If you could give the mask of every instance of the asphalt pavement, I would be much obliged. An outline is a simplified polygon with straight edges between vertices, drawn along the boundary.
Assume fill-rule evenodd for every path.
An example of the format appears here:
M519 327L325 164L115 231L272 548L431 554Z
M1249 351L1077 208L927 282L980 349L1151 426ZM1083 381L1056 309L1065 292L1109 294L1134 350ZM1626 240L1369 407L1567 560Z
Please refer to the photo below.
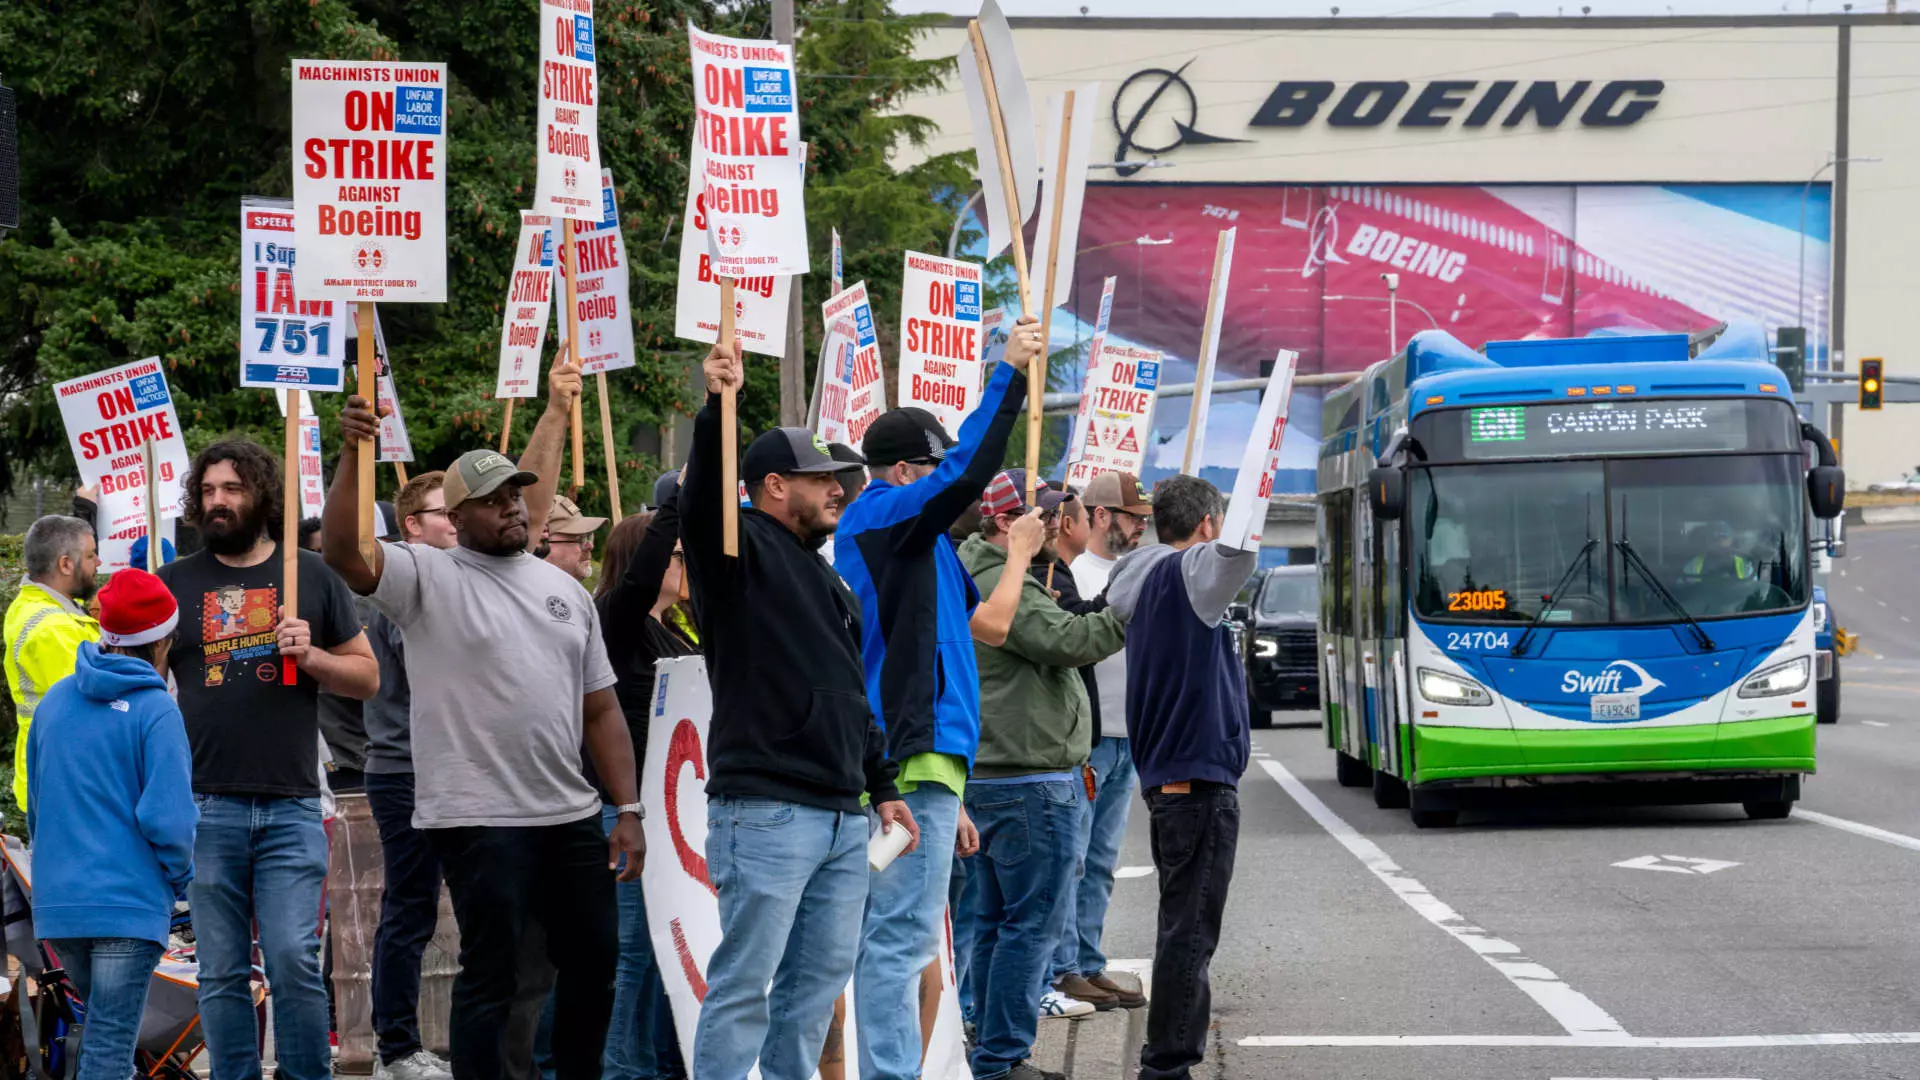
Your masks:
M1405 812L1376 809L1367 790L1340 788L1318 727L1255 731L1255 761L1242 785L1242 836L1220 953L1215 957L1212 1050L1196 1077L1447 1080L1451 1078L1702 1078L1760 1080L1920 1079L1920 736L1920 538L1920 526L1857 527L1829 590L1842 624L1862 636L1863 650L1844 660L1841 724L1820 729L1819 775L1808 780L1796 815L1784 821L1748 822L1738 806L1617 808L1536 805L1465 815L1456 829L1415 830ZM1156 888L1137 802L1105 935L1115 965L1142 972L1151 965ZM1080 1080L1130 1078L1131 1041L1124 1018L1105 1013L1093 1021L1045 1021L1035 1058ZM1311 712L1276 719L1314 721Z

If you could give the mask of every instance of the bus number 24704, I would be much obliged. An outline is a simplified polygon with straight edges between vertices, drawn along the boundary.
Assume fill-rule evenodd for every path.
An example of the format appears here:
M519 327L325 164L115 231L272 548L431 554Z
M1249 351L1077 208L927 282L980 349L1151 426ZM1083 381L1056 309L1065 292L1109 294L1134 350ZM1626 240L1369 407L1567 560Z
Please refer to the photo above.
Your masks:
M1482 631L1448 632L1446 647L1448 651L1490 649L1504 649L1510 647L1509 631Z

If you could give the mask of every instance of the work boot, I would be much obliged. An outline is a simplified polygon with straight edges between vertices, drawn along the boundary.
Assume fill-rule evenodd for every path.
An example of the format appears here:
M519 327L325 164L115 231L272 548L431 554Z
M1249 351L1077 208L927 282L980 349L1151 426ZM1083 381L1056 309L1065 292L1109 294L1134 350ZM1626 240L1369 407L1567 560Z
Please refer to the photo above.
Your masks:
M1053 985L1055 990L1072 998L1089 1003L1099 1011L1107 1011L1120 1007L1122 1003L1118 995L1111 991L1097 985L1078 974L1074 973L1061 976Z
M1115 981L1103 971L1094 975L1086 977L1085 981L1093 987L1109 992L1117 998L1119 1007L1126 1009L1143 1008L1147 1002L1143 992L1131 989Z

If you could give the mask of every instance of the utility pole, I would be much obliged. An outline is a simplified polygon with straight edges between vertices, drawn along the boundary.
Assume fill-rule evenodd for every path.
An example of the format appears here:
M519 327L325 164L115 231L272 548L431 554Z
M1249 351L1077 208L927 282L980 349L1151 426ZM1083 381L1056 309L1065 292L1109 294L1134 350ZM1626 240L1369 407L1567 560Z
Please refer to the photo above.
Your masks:
M785 346L779 367L780 404L779 413L781 426L803 426L807 421L807 392L804 379L805 361L803 340L805 319L801 275L794 275L789 278L788 317ZM791 45L795 40L794 0L772 0L772 27L777 41Z
M1847 216L1850 145L1851 27L1849 21L1842 21L1837 30L1837 74L1834 149L1835 162L1831 194L1830 257L1830 338L1829 369L1837 372L1845 370L1845 329L1847 262ZM1836 452L1844 464L1844 405L1837 401L1830 404L1828 435L1836 445Z

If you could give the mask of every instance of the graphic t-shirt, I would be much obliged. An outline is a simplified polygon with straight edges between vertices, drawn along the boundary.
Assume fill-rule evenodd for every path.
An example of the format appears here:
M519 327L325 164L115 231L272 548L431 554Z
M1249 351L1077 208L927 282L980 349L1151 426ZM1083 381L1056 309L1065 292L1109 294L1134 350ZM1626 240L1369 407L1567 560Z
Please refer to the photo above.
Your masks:
M206 550L162 567L159 572L180 606L179 626L169 658L193 754L193 785L195 793L287 797L319 797L319 684L310 674L301 673L296 686L285 686L275 628L281 600L282 562L277 548L269 558L251 567L231 567ZM361 632L350 591L316 553L299 552L299 615L309 622L315 647L334 649Z

